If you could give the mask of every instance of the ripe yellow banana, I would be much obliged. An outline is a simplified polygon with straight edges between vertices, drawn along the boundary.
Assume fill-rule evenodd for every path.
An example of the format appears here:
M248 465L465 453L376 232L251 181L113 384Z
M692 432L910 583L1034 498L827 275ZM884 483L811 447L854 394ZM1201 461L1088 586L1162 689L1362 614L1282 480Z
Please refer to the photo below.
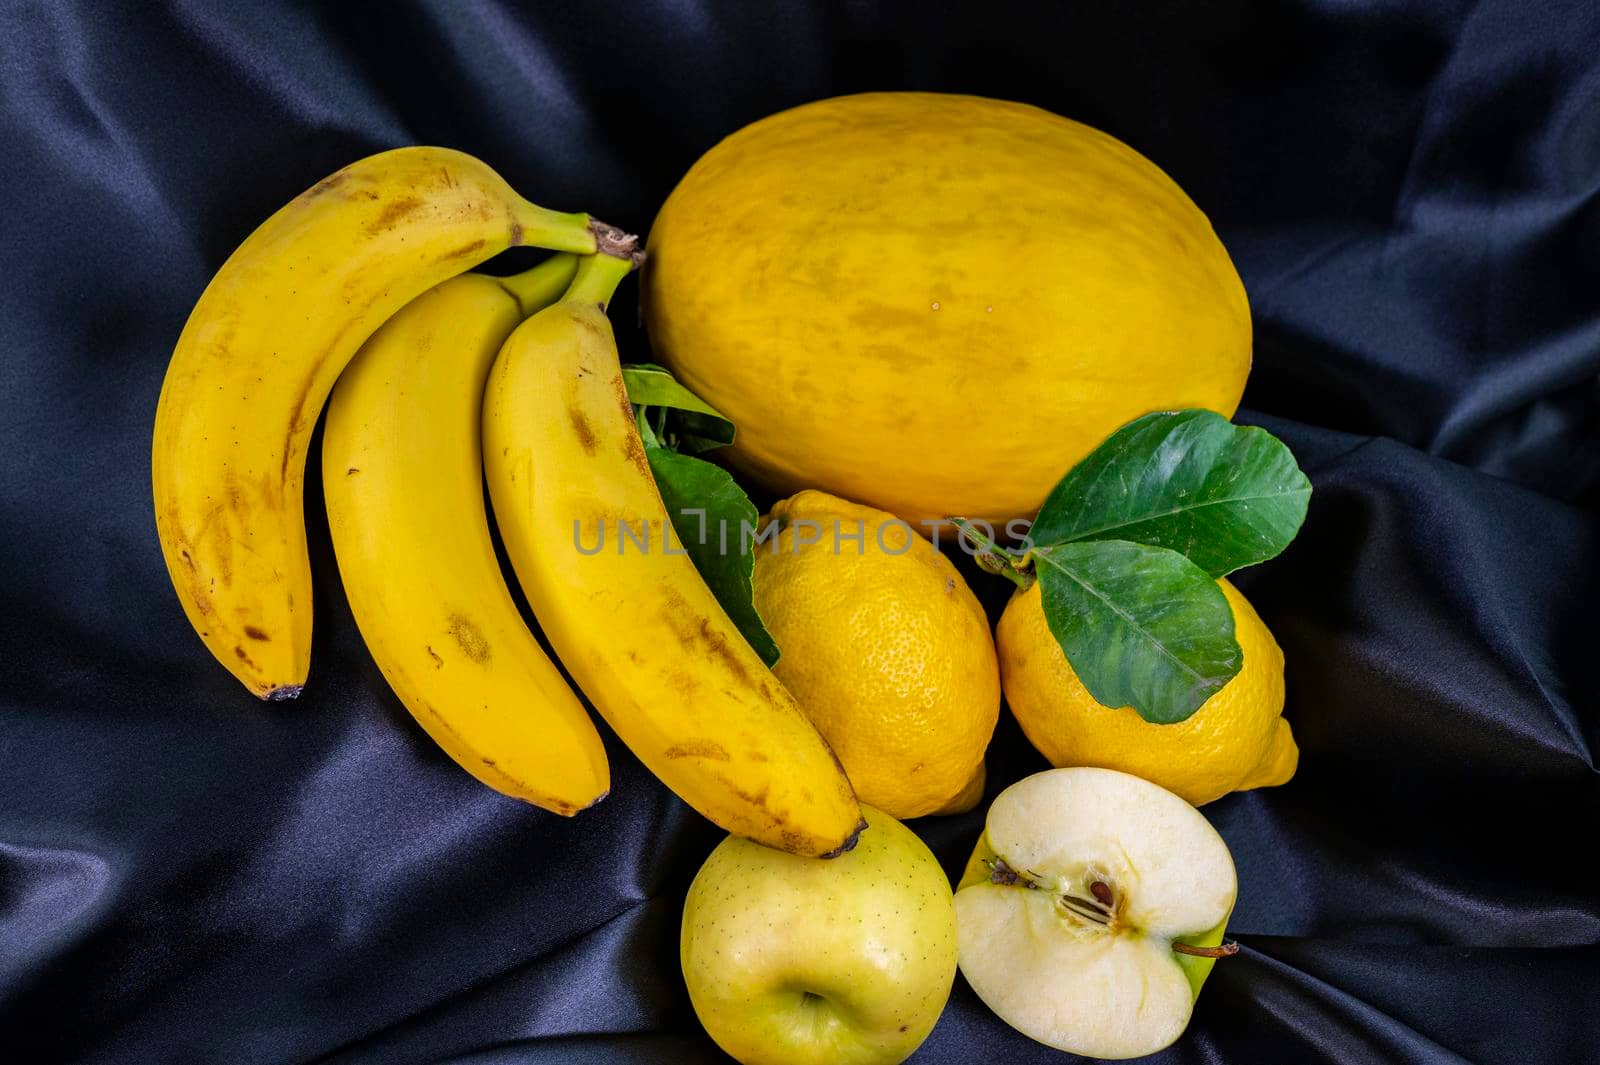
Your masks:
M494 511L517 576L549 640L593 704L646 766L695 809L730 831L796 854L830 855L852 846L863 823L853 791L829 747L730 621L679 545L665 551L670 519L657 490L632 416L605 304L630 265L608 255L582 259L574 284L561 302L533 316L514 331L493 367L484 398L484 456ZM649 530L650 548L619 551L618 522ZM586 554L593 544L610 530L600 553Z
M500 279L470 273L448 280L409 303L373 335L341 376L330 398L322 448L323 480L332 539L344 585L359 629L390 686L433 739L464 768L495 790L569 816L603 798L610 784L605 749L586 711L525 625L509 593L492 544L484 505L480 422L485 379L501 345L527 314L558 299L574 274L575 257L561 254L516 277Z
M355 162L300 195L263 223L226 261L198 301L173 352L156 413L152 461L157 526L166 562L186 614L212 653L258 697L273 699L298 695L309 666L312 592L303 521L302 488L308 440L329 391L346 363L379 325L416 296L513 244L585 253L596 250L596 233L612 232L581 214L554 213L525 201L485 164L460 152L419 146L386 152Z

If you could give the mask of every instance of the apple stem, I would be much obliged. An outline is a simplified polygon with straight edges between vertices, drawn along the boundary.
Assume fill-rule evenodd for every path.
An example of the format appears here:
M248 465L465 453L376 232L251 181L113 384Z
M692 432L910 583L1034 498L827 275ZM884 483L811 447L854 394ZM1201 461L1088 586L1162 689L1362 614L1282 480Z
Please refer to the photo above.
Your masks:
M1215 947L1202 947L1174 941L1172 948L1175 952L1191 956L1216 959L1236 955L1240 950L1239 944L1232 941L1226 941Z

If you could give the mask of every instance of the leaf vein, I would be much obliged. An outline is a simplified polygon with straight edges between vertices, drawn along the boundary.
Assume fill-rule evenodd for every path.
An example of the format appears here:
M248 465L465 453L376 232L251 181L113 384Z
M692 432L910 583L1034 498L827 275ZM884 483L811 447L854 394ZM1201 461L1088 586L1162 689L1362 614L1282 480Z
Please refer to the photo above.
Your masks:
M1177 506L1167 510L1145 514L1073 533L1070 539L1061 542L1068 543L1104 532L1123 528L1166 517L1233 502L1250 502L1280 499L1309 493L1301 489L1255 495L1233 496L1189 505Z
M1156 636L1143 626L1131 615L1119 607L1095 588L1063 565L1050 559L1047 554L1040 554L1044 559L1101 603L1153 646L1164 656L1174 662L1186 673L1198 681L1209 683L1216 679L1198 673L1170 651Z

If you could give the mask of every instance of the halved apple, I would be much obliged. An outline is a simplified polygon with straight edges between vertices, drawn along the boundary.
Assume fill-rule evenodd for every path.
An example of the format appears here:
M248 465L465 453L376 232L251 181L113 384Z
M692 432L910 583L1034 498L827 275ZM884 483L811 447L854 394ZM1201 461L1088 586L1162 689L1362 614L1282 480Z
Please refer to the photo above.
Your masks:
M1181 798L1140 778L1100 768L1062 768L1029 776L1001 793L989 809L985 829L955 894L959 967L980 998L1009 1025L1045 1045L1087 1056L1125 1059L1153 1053L1172 1043L1185 1030L1200 988L1216 958L1238 951L1221 939L1238 891L1235 869L1226 844L1200 813Z

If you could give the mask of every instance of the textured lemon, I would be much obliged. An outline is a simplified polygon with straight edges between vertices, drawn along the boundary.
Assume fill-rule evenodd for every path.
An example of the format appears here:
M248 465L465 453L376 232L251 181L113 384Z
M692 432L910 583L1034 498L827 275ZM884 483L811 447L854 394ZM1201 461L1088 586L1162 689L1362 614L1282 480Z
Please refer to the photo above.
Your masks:
M1282 651L1249 602L1226 580L1218 582L1232 608L1243 664L1240 672L1184 722L1163 725L1146 722L1132 707L1108 708L1097 702L1084 687L1048 629L1037 584L1013 597L996 630L1005 698L1028 738L1055 766L1098 766L1135 774L1172 791L1197 806L1233 791L1286 783L1297 768L1298 750L1288 722L1281 718L1285 695Z
M836 752L860 799L900 819L968 810L981 798L984 753L998 718L1000 691L995 649L983 609L951 562L927 540L891 514L807 490L774 506L769 516L781 529L757 550L754 579L756 606L783 653L774 670Z
M673 192L653 225L644 280L647 320L655 351L685 383L739 425L731 461L781 495L812 486L916 520L954 515L1002 520L1032 515L1061 475L1117 427L1150 411L1201 406L1232 416L1252 361L1250 316L1244 288L1206 217L1173 181L1139 153L1104 133L1033 107L975 97L881 92L826 100L775 115L736 132L702 156Z

